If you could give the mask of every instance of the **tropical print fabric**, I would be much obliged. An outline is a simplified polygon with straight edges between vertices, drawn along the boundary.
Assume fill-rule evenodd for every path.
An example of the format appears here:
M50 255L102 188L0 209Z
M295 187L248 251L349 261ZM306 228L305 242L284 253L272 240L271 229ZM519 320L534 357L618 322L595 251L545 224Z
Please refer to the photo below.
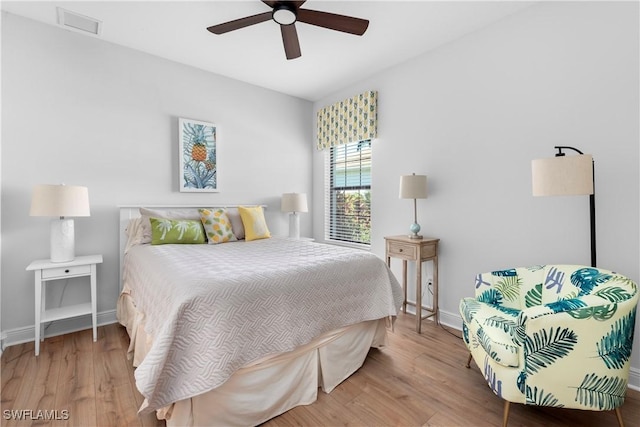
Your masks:
M377 91L368 91L320 109L317 114L317 149L322 150L334 146L373 139L377 137Z
M637 304L639 296L637 283L615 272L591 267L567 265L547 265L496 271L477 275L475 282L475 298L464 298L459 305L463 321L463 339L495 394L507 401L534 405L596 410L611 410L622 405L628 382Z
M173 244L201 244L205 243L205 237L202 223L198 220L177 220L161 218L156 218L152 217L150 220L152 236L152 245Z
M209 244L217 244L232 241L236 241L237 239L233 232L231 221L229 219L225 209L221 208L214 209L199 209L200 217L202 223L204 227L207 238Z

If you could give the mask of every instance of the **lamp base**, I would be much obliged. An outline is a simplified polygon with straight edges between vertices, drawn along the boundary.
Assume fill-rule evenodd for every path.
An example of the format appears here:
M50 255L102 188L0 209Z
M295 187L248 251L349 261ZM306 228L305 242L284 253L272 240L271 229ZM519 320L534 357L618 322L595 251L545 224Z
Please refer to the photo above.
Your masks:
M74 237L74 219L55 219L51 221L50 234L50 250L51 262L66 262L71 261L75 258Z
M419 224L415 223L413 223L410 227L411 234L408 237L412 239L423 239L423 236L419 235L418 232L419 232L421 228Z
M298 213L296 212L292 212L291 214L290 212L289 223L289 238L295 239L299 239L300 237L300 217Z

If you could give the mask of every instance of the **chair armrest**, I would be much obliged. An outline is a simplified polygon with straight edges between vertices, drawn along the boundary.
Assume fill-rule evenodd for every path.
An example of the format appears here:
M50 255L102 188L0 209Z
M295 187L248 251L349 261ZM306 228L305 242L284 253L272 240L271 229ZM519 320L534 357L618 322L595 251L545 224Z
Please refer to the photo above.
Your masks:
M518 319L519 338L525 350L526 369L530 375L539 369L536 353L550 355L551 359L558 359L568 356L577 363L595 363L593 372L598 372L597 366L620 369L624 367L628 370L632 347L637 299L635 298L617 303L597 301L598 297L585 296L579 299L583 306L571 308L571 304L550 304L528 308L522 311ZM550 350L540 351L546 345ZM577 300L572 300L575 305L580 305ZM592 362L598 358L600 362ZM546 372L552 372L551 368Z

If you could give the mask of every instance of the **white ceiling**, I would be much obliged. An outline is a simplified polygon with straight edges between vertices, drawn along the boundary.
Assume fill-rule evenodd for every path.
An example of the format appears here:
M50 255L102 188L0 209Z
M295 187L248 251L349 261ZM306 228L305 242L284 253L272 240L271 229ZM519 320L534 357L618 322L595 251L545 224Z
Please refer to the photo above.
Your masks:
M210 1L2 1L2 10L57 26L56 6L102 21L101 39L181 63L312 101L318 100L350 84L484 27L533 3L529 1L335 1L309 0L301 7L368 19L370 23L366 33L360 37L300 23L296 24L303 57L286 61L278 24L269 21L220 35L213 35L205 29L212 25L271 10L259 0Z

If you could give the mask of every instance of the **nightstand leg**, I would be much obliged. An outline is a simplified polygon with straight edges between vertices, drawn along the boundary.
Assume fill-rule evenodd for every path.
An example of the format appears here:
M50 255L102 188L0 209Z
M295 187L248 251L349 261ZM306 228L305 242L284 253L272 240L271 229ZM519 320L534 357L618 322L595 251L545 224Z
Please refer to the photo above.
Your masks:
M407 261L403 259L402 264L403 262L402 279L402 283L404 296L403 303L403 313L407 314L406 313L407 301Z
M41 325L42 286L41 275L41 270L35 270L35 289L35 323L34 327L35 333L35 355L38 356L40 349Z
M436 255L433 261L433 310L436 324L439 324L439 318L438 320L439 315L438 310L439 312L438 303L438 282L439 284L438 277L438 260Z
M97 309L96 286L96 264L91 264L91 278L90 276L91 283L91 297L92 315L93 337L93 341L96 342L97 340Z
M416 308L415 306L416 312L416 329L417 333L421 333L422 317L421 311L422 309L422 298L421 285L422 267L422 263L419 259L416 262Z

